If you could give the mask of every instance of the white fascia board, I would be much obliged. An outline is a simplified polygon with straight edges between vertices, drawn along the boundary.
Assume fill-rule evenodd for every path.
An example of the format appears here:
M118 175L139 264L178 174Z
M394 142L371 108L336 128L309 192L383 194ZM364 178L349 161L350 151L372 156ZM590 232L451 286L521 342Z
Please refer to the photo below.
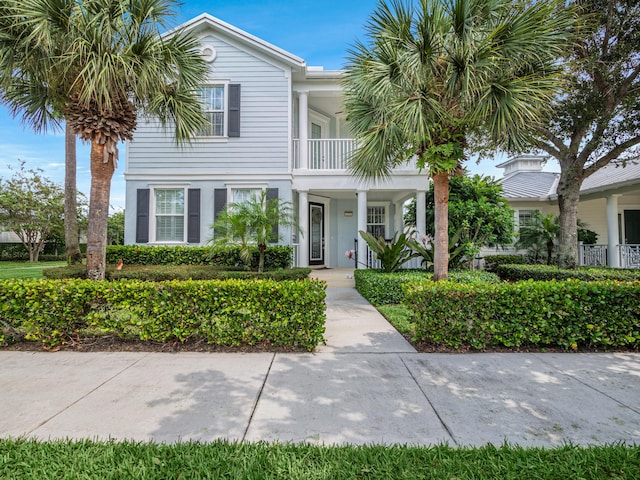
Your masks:
M236 27L206 13L204 13L163 34L163 37L169 37L178 31L187 30L192 30L196 31L202 28L211 27L238 39L240 41L266 53L271 56L293 67L302 69L306 67L306 62L301 58Z

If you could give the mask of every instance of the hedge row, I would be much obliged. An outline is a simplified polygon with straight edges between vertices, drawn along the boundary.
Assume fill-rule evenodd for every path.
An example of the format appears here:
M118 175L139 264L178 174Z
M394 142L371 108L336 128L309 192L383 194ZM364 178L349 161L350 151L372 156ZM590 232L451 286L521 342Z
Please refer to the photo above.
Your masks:
M402 303L404 295L402 286L410 282L417 282L432 279L434 273L423 270L403 270L391 273L387 273L373 269L359 269L354 272L355 286L359 293L374 305L397 304ZM449 281L459 283L466 283L485 282L494 283L499 282L499 278L493 273L478 271L463 270L449 272Z
M501 279L507 281L514 282L522 280L532 280L545 281L574 279L586 281L602 281L607 280L630 281L635 281L640 280L640 270L629 270L595 267L581 267L577 269L560 269L556 266L550 265L522 265L506 264L496 266L496 272Z
M188 280L215 280L238 279L268 279L280 281L285 280L302 280L308 278L311 268L297 268L268 271L262 273L240 269L236 270L235 267L224 267L204 265L126 265L120 270L116 270L115 266L109 264L104 275L107 280L114 280L133 279L149 281ZM76 266L70 266L47 268L43 270L43 277L51 279L57 279L86 278L86 267L82 265Z
M416 323L416 341L421 342L427 341L458 348L462 345L468 345L475 349L482 349L488 346L507 347L535 346L540 347L557 345L573 350L584 347L591 348L640 347L640 282L586 282L575 280L560 282L527 282L492 284L460 284L427 282L408 284L405 290L406 303L414 314Z
M158 265L207 265L234 266L244 266L245 264L241 257L239 246L212 247L168 246L115 245L107 247L106 260L108 264L116 264L121 258L125 264ZM293 246L273 245L267 248L265 255L265 269L282 269L291 267L293 256ZM257 268L259 258L258 247L251 247L252 253L251 268Z
M484 269L490 272L497 273L497 268L502 265L509 264L526 264L527 262L523 255L510 255L505 254L501 255L488 255L483 258L484 262Z
M175 281L154 283L131 280L116 282L99 282L83 280L9 280L0 282L0 324L4 329L4 335L17 332L48 347L62 344L79 333L92 329L123 338L136 338L163 342L202 339L211 344L231 346L263 344L300 347L311 351L322 341L325 328L325 285L318 281L282 281L262 280L251 282L239 280L215 281ZM0 329L0 343L4 340Z

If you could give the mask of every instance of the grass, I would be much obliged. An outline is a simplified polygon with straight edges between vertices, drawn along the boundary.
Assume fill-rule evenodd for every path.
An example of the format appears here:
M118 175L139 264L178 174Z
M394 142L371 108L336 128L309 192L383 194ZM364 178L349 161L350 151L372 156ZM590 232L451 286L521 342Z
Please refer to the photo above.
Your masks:
M413 320L410 309L404 304L388 304L386 305L380 305L376 307L381 314L393 325L396 330L403 335L413 335L415 332L415 323Z
M66 261L44 262L38 262L34 263L26 262L4 262L0 262L0 280L5 279L30 278L43 278L42 272L44 268L57 267L66 265Z
M353 446L333 447L287 444L213 442L205 444L195 443L162 444L125 442L63 441L40 442L33 440L0 440L0 478L25 479L165 479L318 479L515 479L519 480L536 479L640 479L640 446L611 445L582 447L567 445L555 448L528 448L509 445L455 448L444 445L430 447L386 446Z

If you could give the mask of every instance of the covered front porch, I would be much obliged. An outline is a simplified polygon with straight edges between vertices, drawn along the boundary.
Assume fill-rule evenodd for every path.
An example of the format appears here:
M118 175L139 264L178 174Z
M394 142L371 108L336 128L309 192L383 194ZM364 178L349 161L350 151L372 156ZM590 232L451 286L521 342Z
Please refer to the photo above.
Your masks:
M329 268L354 267L354 259L346 257L345 253L350 250L357 250L357 263L362 266L369 264L367 258L368 248L358 231L367 231L378 237L389 238L404 228L404 204L413 197L417 197L419 206L424 210L428 178L425 176L413 178L414 189L410 190L406 187L399 189L361 188L337 189L328 189L312 188L306 189L294 187L294 202L301 232L293 235L293 243L295 250L295 266L325 267ZM418 232L425 232L424 220L417 228ZM418 218L425 218L424 212L418 211ZM330 187L332 183L320 183Z

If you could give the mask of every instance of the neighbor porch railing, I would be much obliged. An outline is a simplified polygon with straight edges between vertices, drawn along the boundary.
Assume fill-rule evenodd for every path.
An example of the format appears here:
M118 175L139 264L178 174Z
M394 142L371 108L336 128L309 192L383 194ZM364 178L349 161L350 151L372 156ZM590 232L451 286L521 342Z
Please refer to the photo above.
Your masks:
M640 244L624 244L618 246L620 255L620 266L623 268L640 268Z
M579 244L579 264L582 266L608 266L608 245L604 244L597 244L591 245ZM620 268L640 268L640 244L622 244L618 246L616 253L618 256Z
M608 244L579 244L579 266L608 266Z

